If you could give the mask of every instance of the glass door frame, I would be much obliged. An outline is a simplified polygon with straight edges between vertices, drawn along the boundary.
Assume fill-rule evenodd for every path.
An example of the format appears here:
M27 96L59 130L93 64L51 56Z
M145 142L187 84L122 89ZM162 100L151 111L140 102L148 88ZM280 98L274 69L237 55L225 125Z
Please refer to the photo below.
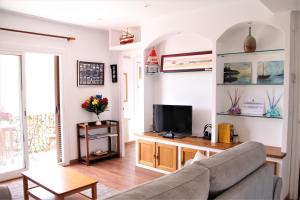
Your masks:
M25 67L25 54L24 52L12 51L4 51L0 50L0 54L3 55L8 55L19 56L20 58L20 72L19 77L20 83L19 87L20 99L20 117L21 121L20 123L21 127L21 131L23 134L23 141L22 147L23 145L23 150L24 168L12 171L6 173L2 173L0 176L0 182L7 180L16 178L21 176L21 172L28 170L29 165L29 161L28 140L27 130L26 115L26 94Z

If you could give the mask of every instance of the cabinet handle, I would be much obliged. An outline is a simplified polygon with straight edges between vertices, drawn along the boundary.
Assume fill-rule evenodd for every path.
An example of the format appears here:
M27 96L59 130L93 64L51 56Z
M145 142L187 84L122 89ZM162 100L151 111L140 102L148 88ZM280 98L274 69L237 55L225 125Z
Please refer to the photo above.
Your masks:
M157 161L159 159L159 155L157 153L156 157Z

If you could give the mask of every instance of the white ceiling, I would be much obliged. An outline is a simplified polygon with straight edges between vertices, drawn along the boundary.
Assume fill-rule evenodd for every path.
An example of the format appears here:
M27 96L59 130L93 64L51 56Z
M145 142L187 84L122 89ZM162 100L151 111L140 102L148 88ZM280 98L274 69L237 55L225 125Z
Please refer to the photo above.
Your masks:
M204 7L211 6L221 2L219 0L0 0L0 9L7 10L29 15L40 17L57 21L85 26L100 29L120 28L134 26L139 26L143 20L147 20L153 18L163 17L162 16L191 11ZM230 2L235 0L226 0Z
M11 11L33 16L40 17L61 22L69 23L84 26L100 29L119 29L134 26L139 26L143 21L168 15L179 14L183 12L190 12L198 9L205 8L219 4L233 2L242 0L162 0L0 0L0 9ZM296 4L299 0L261 0L270 10L275 11L286 9L294 8Z
M261 2L273 12L283 12L289 10L300 10L300 0L260 0Z

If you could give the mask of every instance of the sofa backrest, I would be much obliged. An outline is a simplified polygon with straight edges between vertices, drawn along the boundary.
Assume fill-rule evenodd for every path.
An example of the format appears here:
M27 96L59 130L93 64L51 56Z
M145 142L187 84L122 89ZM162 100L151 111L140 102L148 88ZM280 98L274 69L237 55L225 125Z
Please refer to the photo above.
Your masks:
M155 180L138 186L121 193L114 195L106 200L139 200L143 199L152 200L168 200L187 199L192 200L207 199L209 190L209 170L201 166L197 165L191 165L181 169L174 173L167 175Z
M208 159L205 159L195 163L196 164L208 168L210 172L210 182L209 197L213 198L217 196L221 193L235 184L240 181L254 171L264 164L266 160L266 154L264 145L260 143L250 141L252 142L247 142L217 154L213 156Z

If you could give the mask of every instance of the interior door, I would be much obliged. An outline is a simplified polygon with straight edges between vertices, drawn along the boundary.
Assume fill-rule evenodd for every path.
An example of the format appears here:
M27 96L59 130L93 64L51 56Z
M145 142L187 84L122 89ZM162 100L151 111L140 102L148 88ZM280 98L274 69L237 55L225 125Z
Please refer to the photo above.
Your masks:
M27 169L28 163L27 143L26 129L25 110L23 105L25 101L24 73L22 62L23 64L23 55L19 54L5 54L0 52L0 181L14 178L20 176L20 172Z

